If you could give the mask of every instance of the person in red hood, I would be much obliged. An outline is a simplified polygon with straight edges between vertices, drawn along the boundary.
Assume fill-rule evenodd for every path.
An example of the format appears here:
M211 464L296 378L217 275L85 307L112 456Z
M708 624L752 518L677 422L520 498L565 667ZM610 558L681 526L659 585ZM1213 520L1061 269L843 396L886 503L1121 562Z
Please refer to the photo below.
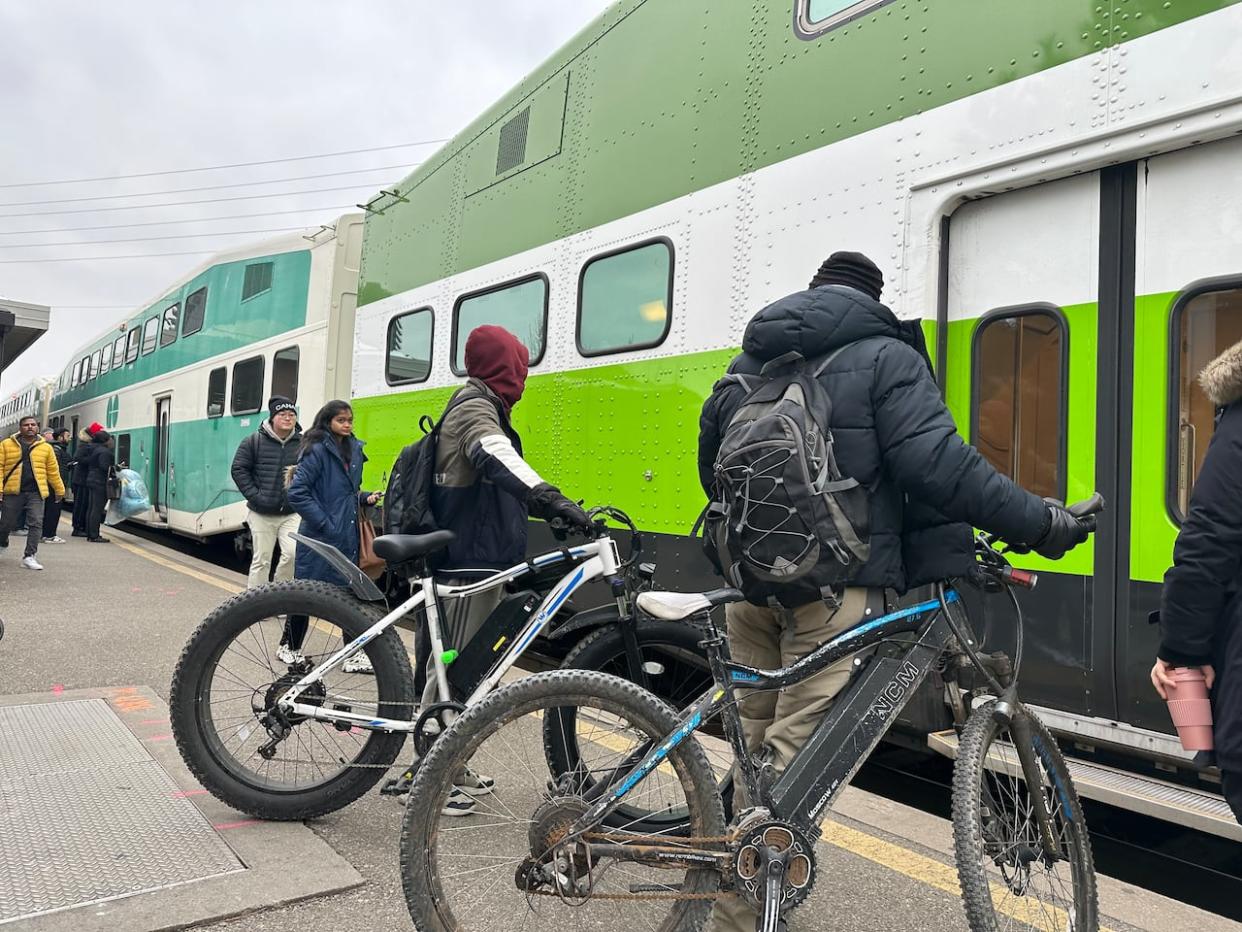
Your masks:
M521 440L510 419L511 410L522 397L529 365L529 351L514 335L500 326L484 325L473 329L466 340L464 359L468 382L452 396L441 416L431 503L439 527L455 532L455 540L438 557L437 576L447 584L467 583L522 562L526 558L528 518L532 516L548 520L559 518L578 528L591 526L583 509L542 478L523 458ZM500 587L466 600L453 600L443 606L442 634L446 646L460 649L471 639L504 594ZM471 782L453 792L444 811L465 815L474 808L473 796L488 791L489 778L466 774ZM435 702L435 676L430 670L423 702Z

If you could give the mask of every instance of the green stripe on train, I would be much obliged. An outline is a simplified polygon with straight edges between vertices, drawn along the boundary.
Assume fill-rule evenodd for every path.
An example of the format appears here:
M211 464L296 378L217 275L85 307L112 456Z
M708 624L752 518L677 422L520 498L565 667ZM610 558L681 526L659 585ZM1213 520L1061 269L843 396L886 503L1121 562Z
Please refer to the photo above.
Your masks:
M1130 0L1119 4L1064 0L989 4L983 13L977 0L892 3L812 41L797 39L792 28L793 0L697 4L674 0L623 0L610 9L398 186L407 201L367 217L359 300L362 305L589 229L784 160L1232 5L1239 0ZM528 106L530 110L524 160L497 171L501 127Z

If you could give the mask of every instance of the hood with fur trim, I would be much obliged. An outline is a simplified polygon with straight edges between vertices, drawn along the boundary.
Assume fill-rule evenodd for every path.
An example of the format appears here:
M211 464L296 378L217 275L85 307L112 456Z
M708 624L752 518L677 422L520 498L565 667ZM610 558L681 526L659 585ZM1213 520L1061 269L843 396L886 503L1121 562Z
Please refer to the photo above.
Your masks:
M1242 399L1242 340L1228 349L1205 367L1199 378L1200 384L1211 401L1218 407L1224 407Z

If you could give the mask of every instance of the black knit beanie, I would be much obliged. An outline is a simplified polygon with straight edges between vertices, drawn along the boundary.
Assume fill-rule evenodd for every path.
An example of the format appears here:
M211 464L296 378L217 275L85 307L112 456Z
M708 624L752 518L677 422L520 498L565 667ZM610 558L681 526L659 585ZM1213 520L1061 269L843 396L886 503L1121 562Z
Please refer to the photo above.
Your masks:
M296 406L290 399L284 396L276 395L271 398L268 403L269 421L277 414L285 410L293 411L296 415Z
M867 256L857 252L837 251L824 261L811 281L808 288L815 288L826 285L843 285L856 289L878 301L883 287L883 276L880 270Z

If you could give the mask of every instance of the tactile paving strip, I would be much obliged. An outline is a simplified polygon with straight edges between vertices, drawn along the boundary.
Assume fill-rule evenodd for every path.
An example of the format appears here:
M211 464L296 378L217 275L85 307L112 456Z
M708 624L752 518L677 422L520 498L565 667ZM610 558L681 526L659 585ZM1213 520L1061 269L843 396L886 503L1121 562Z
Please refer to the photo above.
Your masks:
M0 708L0 924L58 910L163 888L245 869L191 801L178 797L178 787L101 699Z

